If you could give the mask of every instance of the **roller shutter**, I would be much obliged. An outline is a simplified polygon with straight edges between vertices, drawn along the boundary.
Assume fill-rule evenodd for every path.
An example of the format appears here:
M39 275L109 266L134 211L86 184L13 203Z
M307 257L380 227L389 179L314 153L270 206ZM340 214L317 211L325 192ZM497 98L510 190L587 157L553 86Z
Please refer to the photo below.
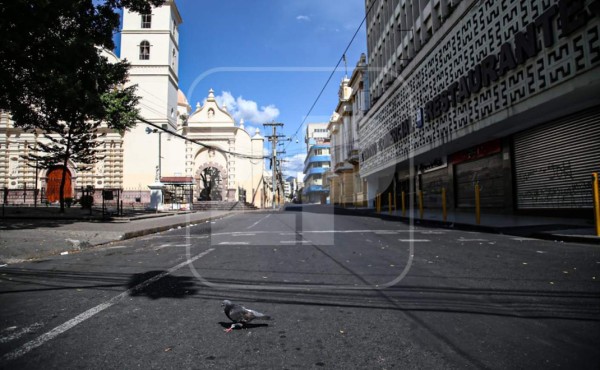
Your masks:
M527 130L514 136L514 151L515 177L518 209L554 209L558 208L569 209L592 208L592 197L591 176L592 172L600 172L600 106L596 108Z
M475 206L475 184L479 182L480 190L480 199L482 208L502 208L504 204L503 167L502 156L501 152L482 158L462 163L456 165L455 169L456 193L457 207L471 208Z
M444 168L422 174L421 177L424 201L424 207L427 208L441 209L442 205L442 196L441 198L442 188L448 188L448 170L445 166Z

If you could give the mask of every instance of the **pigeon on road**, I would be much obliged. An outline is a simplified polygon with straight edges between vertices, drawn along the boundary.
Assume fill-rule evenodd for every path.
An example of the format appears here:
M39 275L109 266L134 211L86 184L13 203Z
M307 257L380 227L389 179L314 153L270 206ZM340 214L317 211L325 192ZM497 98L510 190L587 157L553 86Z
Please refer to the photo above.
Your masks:
M272 318L269 316L254 310L248 309L241 305L233 303L228 300L224 300L221 305L224 309L224 311L227 316L233 323L230 328L224 330L228 333L237 327L243 327L243 325L255 319L269 320Z

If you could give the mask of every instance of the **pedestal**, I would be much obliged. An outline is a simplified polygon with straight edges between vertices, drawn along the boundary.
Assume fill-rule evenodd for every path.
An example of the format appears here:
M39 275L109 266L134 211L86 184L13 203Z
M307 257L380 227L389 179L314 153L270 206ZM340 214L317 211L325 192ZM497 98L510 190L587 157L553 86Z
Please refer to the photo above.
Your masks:
M235 188L228 188L227 191L227 201L235 201L236 199L236 195L237 189Z
M151 191L150 198L150 204L148 208L151 210L159 211L163 211L163 193L164 183L156 182L148 186Z

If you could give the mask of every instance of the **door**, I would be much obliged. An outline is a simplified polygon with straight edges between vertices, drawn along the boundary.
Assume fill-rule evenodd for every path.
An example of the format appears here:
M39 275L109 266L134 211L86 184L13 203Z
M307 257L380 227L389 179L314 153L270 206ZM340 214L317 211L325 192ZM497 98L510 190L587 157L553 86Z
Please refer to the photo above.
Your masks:
M49 203L55 202L59 201L60 191L60 186L62 178L63 171L63 167L53 167L48 173L47 178L47 182L46 197ZM64 197L67 198L72 197L71 174L67 168L64 190Z

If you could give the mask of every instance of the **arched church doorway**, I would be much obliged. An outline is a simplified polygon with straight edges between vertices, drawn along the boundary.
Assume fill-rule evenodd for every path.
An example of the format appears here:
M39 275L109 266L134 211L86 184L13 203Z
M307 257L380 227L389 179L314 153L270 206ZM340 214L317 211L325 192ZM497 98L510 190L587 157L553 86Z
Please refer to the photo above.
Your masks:
M55 202L60 200L60 188L62 177L64 167L60 166L51 168L47 174L47 178L46 197L49 202ZM64 198L72 197L72 188L71 175L70 171L66 168L66 175L64 191Z
M223 190L222 186L223 180L221 172L218 168L214 167L205 167L199 174L200 180L201 180L198 184L199 188L198 195L199 193L198 200L203 201L222 201L222 194Z

